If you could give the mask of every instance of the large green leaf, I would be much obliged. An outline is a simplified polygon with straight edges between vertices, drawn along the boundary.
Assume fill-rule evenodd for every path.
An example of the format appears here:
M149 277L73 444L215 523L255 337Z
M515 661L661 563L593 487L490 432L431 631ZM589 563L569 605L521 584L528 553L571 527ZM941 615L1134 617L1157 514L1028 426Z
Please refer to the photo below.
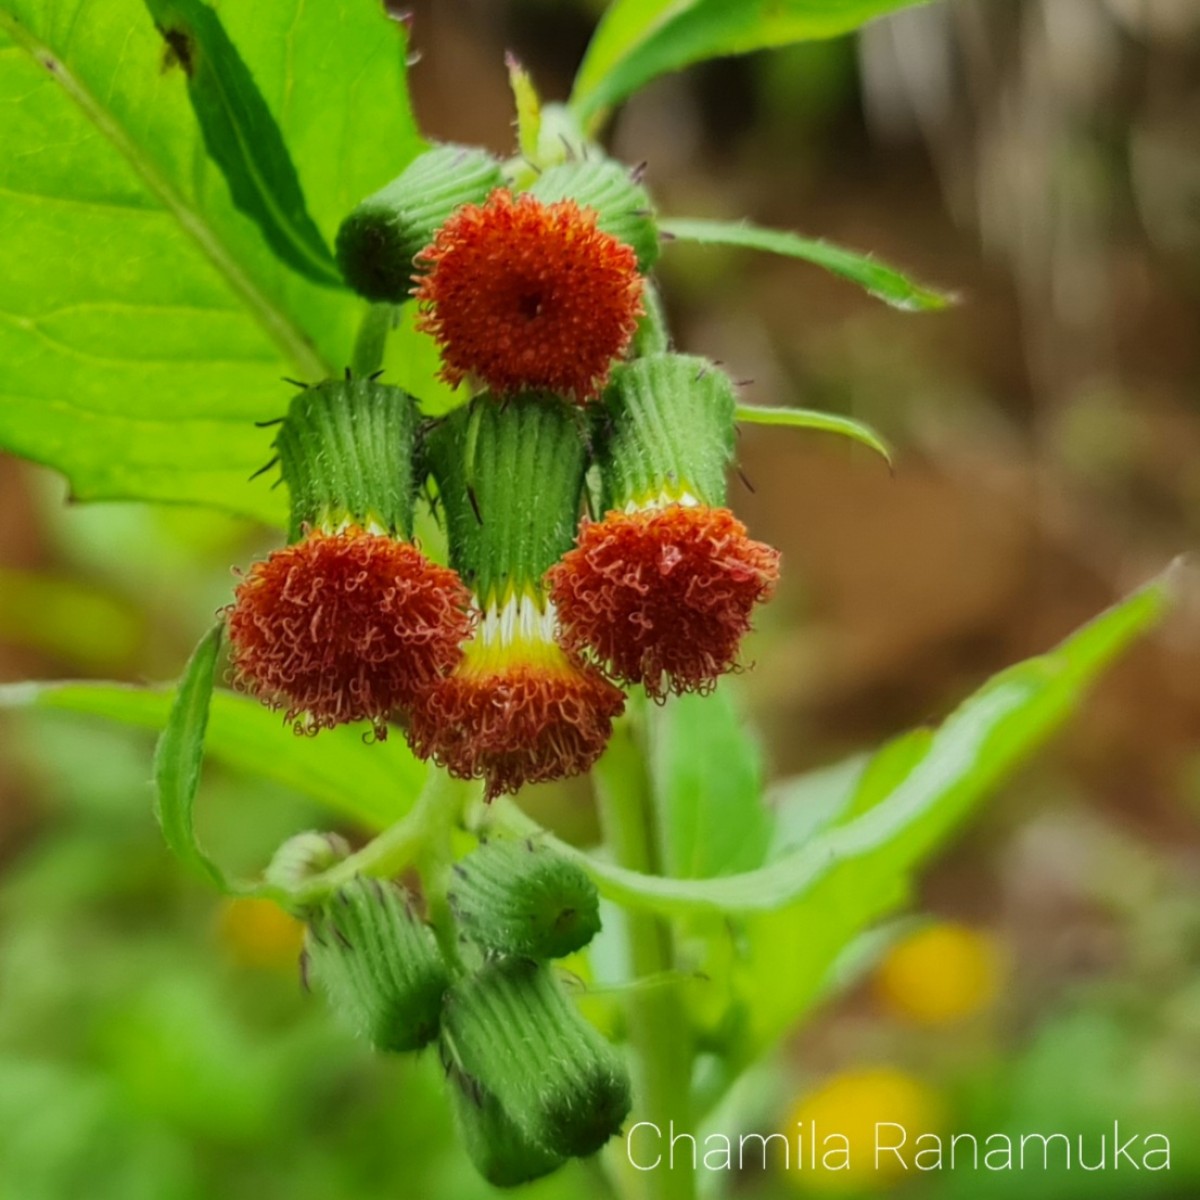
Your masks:
M407 813L424 782L427 767L412 756L401 737L368 744L366 724L322 731L318 737L297 736L281 717L245 696L217 688L212 695L206 742L207 757L225 766L281 784L372 830L387 826ZM142 688L113 683L65 682L61 683L25 683L0 686L0 709L49 709L95 716L137 728L160 731L166 724L174 694L174 689Z
M313 378L348 363L361 303L330 282L322 253L346 210L401 169L421 147L406 93L403 32L375 0L328 0L315 6L275 0L210 7L195 0L0 0L0 261L0 446L66 472L79 498L133 498L213 504L273 520L282 516L284 497L246 478L269 458L270 433L252 424L281 412L288 398L279 375Z
M650 768L660 814L663 870L669 876L685 878L707 878L751 869L761 864L771 835L770 815L762 802L762 755L735 703L728 684L710 696L687 695L673 698L650 714Z
M571 103L581 120L594 123L604 110L656 77L706 59L844 34L882 15L926 0L674 0L618 0L603 18L577 76Z

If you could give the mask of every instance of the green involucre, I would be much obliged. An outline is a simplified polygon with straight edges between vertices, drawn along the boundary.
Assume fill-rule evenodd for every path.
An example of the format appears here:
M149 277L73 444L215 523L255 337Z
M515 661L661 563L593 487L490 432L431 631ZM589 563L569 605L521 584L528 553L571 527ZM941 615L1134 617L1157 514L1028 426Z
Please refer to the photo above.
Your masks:
M446 1062L446 1069L450 1098L456 1126L469 1158L481 1175L495 1187L515 1187L542 1177L556 1170L564 1162L564 1156L530 1140L491 1091L451 1062Z
M545 170L527 190L546 204L572 198L582 207L594 209L597 214L597 227L631 247L637 255L638 269L644 273L652 268L658 257L659 241L652 203L649 194L624 165L607 158L589 158L556 165Z
M549 394L529 393L501 401L485 395L449 415L427 434L425 451L444 511L450 549L450 562L484 608L501 605L513 594L540 594L543 574L572 546L576 531L587 456L582 417L578 409Z
M600 1149L620 1128L632 1105L629 1075L619 1053L577 1012L546 965L519 958L496 959L447 993L442 1022L443 1058L456 1070L490 1093L527 1140L563 1156L586 1156Z
M463 932L473 941L490 951L539 959L561 958L587 945L600 929L598 894L594 884L580 866L546 846L531 840L498 839L485 843L454 867L456 879L448 897Z
M302 390L294 397L274 443L291 497L290 541L299 540L310 527L332 532L348 523L408 539L412 535L414 502L413 457L418 415L414 399L401 389L367 379L334 379Z
M347 1025L380 1050L397 1052L419 1049L437 1037L442 999L450 983L447 969L432 931L414 914L406 894L393 884L359 877L339 890L310 917L306 946L310 973L327 994L331 1007Z
M644 312L639 320L633 339L631 357L636 359L652 355L668 353L672 348L672 340L660 291L652 279L646 278L643 282L642 299Z
M651 355L617 367L604 397L607 420L598 438L598 454L603 480L603 508L617 509L685 495L710 506L724 505L726 494L725 472L734 452L736 396L730 377L703 358L669 353Z

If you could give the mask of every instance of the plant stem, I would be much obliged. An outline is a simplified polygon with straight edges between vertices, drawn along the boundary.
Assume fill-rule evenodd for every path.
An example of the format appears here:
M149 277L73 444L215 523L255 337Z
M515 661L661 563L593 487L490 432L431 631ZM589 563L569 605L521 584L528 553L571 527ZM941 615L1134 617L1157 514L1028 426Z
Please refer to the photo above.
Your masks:
M374 373L382 367L390 334L394 326L396 307L390 304L379 303L368 306L360 324L352 354L351 369L354 376L363 377Z
M676 1131L691 1132L690 1094L693 1050L677 981L652 988L629 990L626 1003L631 1046L633 1050L636 1108L634 1119L648 1121L667 1133L673 1121ZM600 814L607 844L619 864L638 872L657 873L661 866L652 794L639 727L628 717L617 725L611 744L595 770ZM626 913L630 972L633 980L670 973L675 966L673 933L665 919L632 909ZM665 1159L654 1171L635 1171L622 1148L617 1155L623 1167L622 1182L626 1194L643 1196L646 1200L695 1200L696 1174L686 1162L673 1169Z
M478 790L480 785L455 780L442 770L431 769L422 790L410 812L358 851L307 882L306 886L291 897L292 901L305 904L317 901L360 874L385 878L392 877L422 858L429 861L440 852L449 853L448 842L450 830L461 818L467 804Z

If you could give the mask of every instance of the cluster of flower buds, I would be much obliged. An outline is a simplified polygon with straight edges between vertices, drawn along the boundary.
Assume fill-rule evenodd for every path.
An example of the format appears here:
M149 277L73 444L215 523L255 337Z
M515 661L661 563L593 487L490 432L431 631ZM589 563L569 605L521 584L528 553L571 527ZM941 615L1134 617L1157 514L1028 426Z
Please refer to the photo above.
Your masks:
M621 1056L582 1016L560 982L550 961L585 947L600 928L595 887L579 867L552 850L528 841L489 841L456 865L449 926L442 931L455 948L450 956L418 914L416 898L394 884L357 876L322 901L298 911L306 926L304 974L324 991L336 1016L378 1050L397 1054L437 1044L457 1125L465 1148L480 1173L497 1187L515 1186L548 1174L569 1158L590 1156L619 1131L631 1107L630 1078ZM343 858L347 847L336 837L307 832L284 844L268 871L269 881L293 890Z
M418 326L438 342L445 380L465 385L471 398L441 420L422 422L412 397L373 378L331 381L300 391L274 442L292 501L291 545L249 569L228 612L235 681L308 731L354 720L401 722L415 752L461 778L482 778L489 797L589 770L607 743L629 687L640 686L653 698L708 689L735 667L754 607L769 596L778 578L778 552L751 538L726 505L726 474L734 447L735 394L732 382L710 362L671 352L648 273L657 257L658 239L651 202L639 178L602 156L549 167L523 191L506 182L501 166L477 149L442 146L427 153L345 219L337 241L338 259L347 282L372 301L416 304ZM432 485L448 539L448 567L433 562L411 543L416 497Z

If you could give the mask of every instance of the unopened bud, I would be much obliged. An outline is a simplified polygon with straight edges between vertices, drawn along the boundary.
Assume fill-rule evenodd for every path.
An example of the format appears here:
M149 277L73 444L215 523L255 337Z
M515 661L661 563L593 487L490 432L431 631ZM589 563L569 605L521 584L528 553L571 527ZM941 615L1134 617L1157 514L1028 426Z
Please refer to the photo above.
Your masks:
M549 1174L564 1162L563 1156L529 1140L508 1114L492 1092L448 1062L447 1073L456 1125L469 1158L481 1175L494 1186L502 1188L518 1186Z
M412 284L414 255L430 242L439 226L462 204L483 201L493 189L504 184L500 167L490 155L479 149L445 144L420 155L393 182L360 203L342 223L336 239L337 260L347 282L359 293L372 301L401 303L408 299Z
M585 1020L563 992L549 967L524 958L495 959L476 974L458 983L446 996L442 1020L442 1044L445 1061L488 1091L528 1141L564 1156L587 1156L598 1150L618 1131L632 1104L629 1075L619 1053Z
M532 841L498 840L485 843L454 867L456 881L448 898L464 932L476 943L496 953L543 959L561 958L587 945L600 929L598 894L594 884L581 867L548 847Z
M320 874L348 856L351 846L338 834L309 831L294 836L280 846L264 873L265 883L289 891L299 890L315 876Z
M351 1028L380 1050L398 1052L422 1048L437 1036L442 998L449 985L448 972L432 931L414 913L406 894L390 883L359 877L336 892L310 919L306 948L311 976L325 989L331 1006Z

